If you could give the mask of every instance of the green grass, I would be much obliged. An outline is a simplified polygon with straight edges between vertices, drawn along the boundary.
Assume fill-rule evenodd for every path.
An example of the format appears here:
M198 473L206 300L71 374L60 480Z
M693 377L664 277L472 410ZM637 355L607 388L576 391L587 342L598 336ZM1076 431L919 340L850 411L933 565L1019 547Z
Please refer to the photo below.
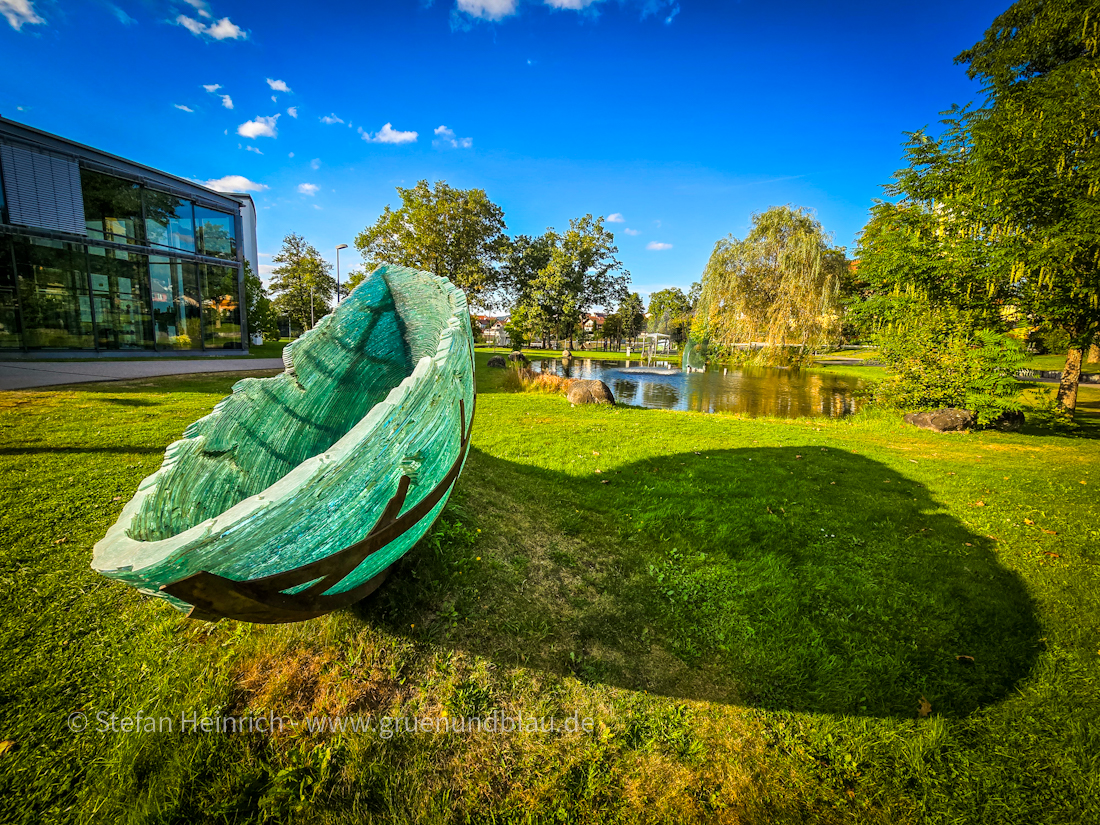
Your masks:
M1038 370L1060 371L1064 368L1066 359L1066 353L1060 354L1035 355L1031 356L1026 365L1027 368ZM1100 372L1100 362L1082 363L1082 373L1095 373Z
M0 822L14 822L958 822L1081 823L1100 818L1100 496L1100 428L1088 420L1076 428L939 435L904 426L895 417L869 412L848 420L776 420L624 408L573 408L560 396L500 393L501 371L482 369L471 456L444 516L375 596L348 610L294 626L204 625L89 571L90 550L186 424L209 410L239 376L207 375L0 394L0 455L5 501L0 571L0 738L15 744L0 756ZM318 734L290 728L277 735L96 731L95 713L135 714L151 715L273 713L291 718L348 713L439 718L490 713L592 717L591 733ZM75 710L91 715L93 730L73 735L65 721ZM1100 392L1086 387L1081 398L1100 407Z

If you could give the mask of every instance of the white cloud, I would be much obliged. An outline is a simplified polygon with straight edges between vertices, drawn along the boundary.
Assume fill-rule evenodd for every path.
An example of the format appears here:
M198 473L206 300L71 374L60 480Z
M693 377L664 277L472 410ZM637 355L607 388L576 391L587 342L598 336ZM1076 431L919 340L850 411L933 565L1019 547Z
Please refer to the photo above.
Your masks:
M253 191L257 192L265 190L269 188L268 186L252 181L241 175L228 175L224 177L205 181L203 185L216 191L223 192L248 192Z
M310 165L313 170L319 169L321 165L321 160L318 158L314 158L316 159L311 160Z
M263 278L268 278L272 275L275 268L273 264L259 264L259 275Z
M606 220L611 223L621 223L625 222L624 216L620 213L613 213L607 216Z
M359 132L364 140L370 142L391 144L398 145L407 143L416 142L418 135L417 131L402 131L393 129L392 124L388 122L377 132L373 136L360 128Z
M319 186L311 183L302 183L297 187L299 193L311 196L315 195L319 190Z
M210 93L215 93L223 87L219 84L203 84L203 89Z
M124 25L133 25L138 22L122 9L116 5L109 2L106 4L118 21ZM3 6L3 0L0 0L0 6Z
M318 210L322 210L322 207L318 204L313 204L313 208Z
M237 132L238 134L247 138L268 137L274 138L277 137L276 121L281 116L277 114L271 117L258 117L253 120L245 122L238 127Z
M496 21L516 13L517 0L457 0L457 6L458 10L476 18Z
M247 34L241 29L230 21L227 16L216 23L207 28L206 34L216 40L239 39L247 39Z
M227 17L209 25L186 15L180 14L175 18L175 23L185 28L197 37L206 37L219 41L228 40L247 39L247 33L235 24ZM199 10L200 16L207 18L212 17L205 7ZM13 0L0 0L0 3L10 2Z
M289 158L293 158L295 155L295 153L293 152L289 152L288 156Z
M247 151L253 152L259 154L263 155L263 152L255 147L251 146L247 146L249 147L246 147Z
M458 138L453 130L442 124L433 131L437 138L433 140L433 145L437 148L442 148L448 146L455 148L472 148L472 138L468 137L462 138Z
M298 115L297 107L290 107L287 109L287 113L291 118L297 119Z
M212 17L208 4L203 0L183 0L189 5L193 7L201 17L208 19Z
M185 105L179 104L174 104L174 107L184 112L193 113L194 110L189 107Z
M631 236L636 236L642 233L639 230L628 228L624 228L624 233Z
M649 242L646 246L646 250L657 251L662 251L672 249L673 245L668 243L654 242Z
M267 78L266 81L269 86L273 91L290 93L291 90L286 83L282 80Z
M206 30L206 26L199 21L185 15L180 14L175 20L176 24L182 26L187 29L193 34L197 36L202 36ZM1 3L7 0L0 0Z
M544 0L545 4L553 8L560 9L581 10L599 0Z
M232 110L234 106L233 102L230 96L227 94L225 95L220 95L222 102L223 107L227 109Z
M321 123L330 125L339 123L343 125L344 121L333 113L329 115L321 117L320 120Z

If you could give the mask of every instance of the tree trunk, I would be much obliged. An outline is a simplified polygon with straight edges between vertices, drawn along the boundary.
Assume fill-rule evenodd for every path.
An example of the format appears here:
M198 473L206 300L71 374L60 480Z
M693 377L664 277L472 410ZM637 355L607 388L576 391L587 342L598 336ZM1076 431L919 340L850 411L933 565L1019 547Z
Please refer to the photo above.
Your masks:
M1057 395L1057 404L1073 418L1075 410L1082 363L1082 348L1069 348Z
M1100 342L1094 342L1089 349L1089 354L1086 362L1095 363L1100 362Z

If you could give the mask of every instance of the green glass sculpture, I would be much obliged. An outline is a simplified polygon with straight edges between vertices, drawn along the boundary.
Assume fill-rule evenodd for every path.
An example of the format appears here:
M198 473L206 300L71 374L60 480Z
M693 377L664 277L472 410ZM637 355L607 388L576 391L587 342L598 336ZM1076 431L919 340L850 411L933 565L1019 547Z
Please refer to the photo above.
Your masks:
M378 268L329 315L283 351L286 370L274 378L240 380L210 414L188 426L182 439L168 446L161 468L143 481L117 521L94 549L92 568L150 595L163 598L192 617L213 620L226 617L255 622L285 622L311 618L358 601L379 585L389 567L423 536L442 510L465 461L474 410L473 347L466 296L444 278L389 264Z

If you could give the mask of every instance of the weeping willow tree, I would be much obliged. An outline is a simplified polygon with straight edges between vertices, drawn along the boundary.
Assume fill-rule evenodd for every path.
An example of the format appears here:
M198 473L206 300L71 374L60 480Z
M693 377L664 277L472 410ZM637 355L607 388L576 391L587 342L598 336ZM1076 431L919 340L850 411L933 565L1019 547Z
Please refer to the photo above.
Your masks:
M705 269L693 338L710 340L711 347L730 352L745 344L762 344L755 358L773 363L801 361L811 349L831 344L839 334L841 318L838 303L840 283L847 266L844 249L833 246L829 237L808 209L781 206L753 215L753 228L743 241L731 236L718 242Z

